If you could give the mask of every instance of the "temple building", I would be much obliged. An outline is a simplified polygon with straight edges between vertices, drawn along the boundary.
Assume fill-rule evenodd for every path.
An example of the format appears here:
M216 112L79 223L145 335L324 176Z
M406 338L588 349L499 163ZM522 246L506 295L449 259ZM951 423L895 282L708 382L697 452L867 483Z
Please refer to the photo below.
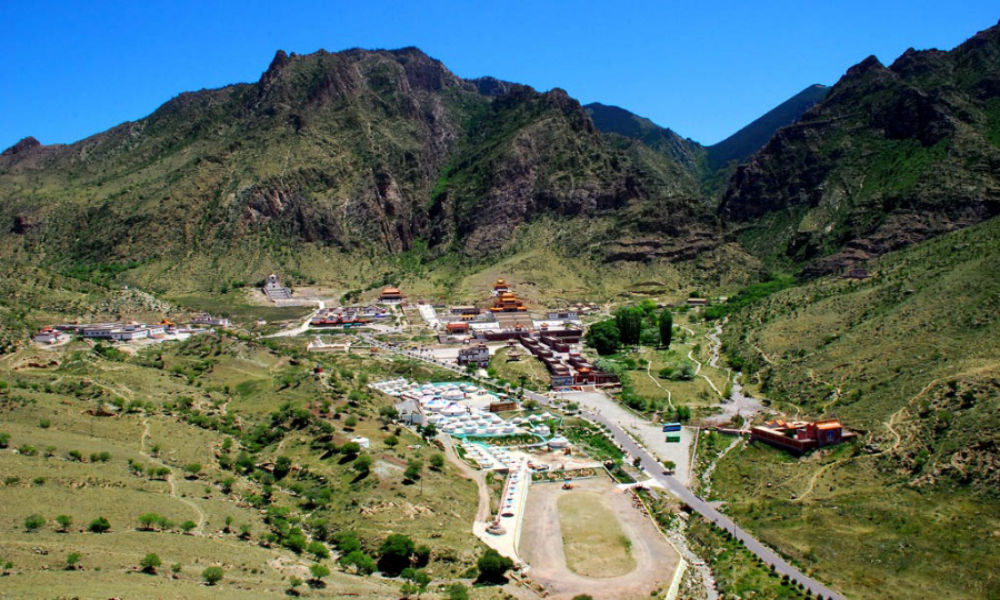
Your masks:
M381 292L378 298L378 303L383 304L403 304L405 300L405 297L399 289L394 287L386 287Z
M511 291L508 285L504 279L497 279L493 287L493 294L496 296L500 296L502 293Z
M514 293L509 291L504 291L499 294L490 310L495 313L506 312L521 312L527 310L522 301L518 299Z

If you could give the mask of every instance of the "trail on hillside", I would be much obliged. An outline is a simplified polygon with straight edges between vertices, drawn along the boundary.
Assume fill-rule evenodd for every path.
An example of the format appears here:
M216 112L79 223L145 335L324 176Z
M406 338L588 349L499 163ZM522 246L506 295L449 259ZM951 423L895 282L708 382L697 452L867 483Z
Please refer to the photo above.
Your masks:
M655 385L666 392L667 396L667 402L669 407L671 411L676 410L675 409L672 403L672 395L670 390L661 385L657 379L651 375L650 369L651 365L651 361L647 361L646 370L647 376L652 380Z
M170 489L170 496L190 507L196 513L197 517L196 527L195 531L199 534L204 534L203 528L206 518L202 509L192 502L178 494L176 486L174 471L163 461L150 455L146 450L146 442L150 435L150 431L148 418L144 415L142 418L144 429L140 441L139 453L151 462L157 463L159 466L170 469L170 472L166 479Z

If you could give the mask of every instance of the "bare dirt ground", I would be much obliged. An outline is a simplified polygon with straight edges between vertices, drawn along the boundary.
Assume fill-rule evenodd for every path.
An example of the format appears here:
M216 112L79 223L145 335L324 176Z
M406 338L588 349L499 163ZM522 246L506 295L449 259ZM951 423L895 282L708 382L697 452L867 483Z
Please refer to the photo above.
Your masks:
M633 506L627 492L616 489L610 479L602 478L578 481L574 490L563 490L561 485L556 483L536 484L530 487L519 553L531 567L527 574L532 580L546 587L550 598L569 599L578 594L588 594L596 600L611 599L649 598L652 591L668 587L678 562L677 554L648 518ZM574 573L567 567L559 516L558 501L561 496L576 493L599 494L609 510L617 517L622 530L631 542L630 552L636 566L630 573L608 578L587 577Z

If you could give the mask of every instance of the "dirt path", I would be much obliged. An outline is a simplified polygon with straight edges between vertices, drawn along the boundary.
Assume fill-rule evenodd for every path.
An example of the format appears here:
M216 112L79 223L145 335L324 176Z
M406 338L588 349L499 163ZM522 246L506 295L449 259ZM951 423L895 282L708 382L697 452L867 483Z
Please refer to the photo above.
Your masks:
M147 417L143 415L142 420L144 427L140 442L139 453L151 462L155 463L159 466L170 469L170 473L166 479L170 489L170 496L179 501L185 504L193 510L197 516L196 526L194 533L199 535L204 534L203 527L206 521L205 515L201 508L194 503L178 494L176 486L174 471L163 461L150 455L146 450L146 444L147 440L150 436L149 422Z
M478 506L475 520L479 522L486 522L490 517L490 492L485 480L485 472L474 470L457 455L450 436L441 435L438 439L442 440L445 447L445 456L460 472L467 479L472 480L477 484L478 492Z
M643 598L649 598L651 590L667 587L679 560L677 553L663 537L649 518L632 504L630 494L617 489L607 478L578 481L576 489L564 490L556 483L536 484L530 490L525 517L525 527L519 550L531 566L528 575L532 580L545 586L551 599L568 599L585 592L596 600ZM560 496L580 493L595 494L618 519L623 533L630 541L630 552L636 566L630 573L616 577L602 578L582 576L570 570L566 564L557 503Z
M671 411L675 410L675 409L672 403L672 395L669 389L662 386L656 378L652 376L650 371L651 363L650 361L647 361L646 370L647 375L653 382L657 387L666 392L667 396L667 402L669 407Z

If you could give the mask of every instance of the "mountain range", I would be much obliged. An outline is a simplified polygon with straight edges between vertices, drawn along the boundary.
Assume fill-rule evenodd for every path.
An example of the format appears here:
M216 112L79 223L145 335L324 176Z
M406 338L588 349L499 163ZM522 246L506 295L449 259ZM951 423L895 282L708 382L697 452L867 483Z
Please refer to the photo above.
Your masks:
M558 88L545 92L492 78L462 79L416 48L295 55L279 51L258 82L179 94L142 120L126 123L73 144L45 146L28 137L0 155L0 246L31 264L148 264L197 256L218 264L214 257L240 254L239 269L263 273L291 248L308 247L321 253L390 257L414 251L424 260L448 259L472 266L519 250L519 235L533 223L550 218L583 235L569 235L559 250L598 262L684 263L735 241L747 264L813 274L835 271L922 239L992 217L998 210L998 34L993 26L952 51L908 51L887 68L872 56L849 70L833 87L811 86L724 141L708 148L622 109L598 104L583 106Z

